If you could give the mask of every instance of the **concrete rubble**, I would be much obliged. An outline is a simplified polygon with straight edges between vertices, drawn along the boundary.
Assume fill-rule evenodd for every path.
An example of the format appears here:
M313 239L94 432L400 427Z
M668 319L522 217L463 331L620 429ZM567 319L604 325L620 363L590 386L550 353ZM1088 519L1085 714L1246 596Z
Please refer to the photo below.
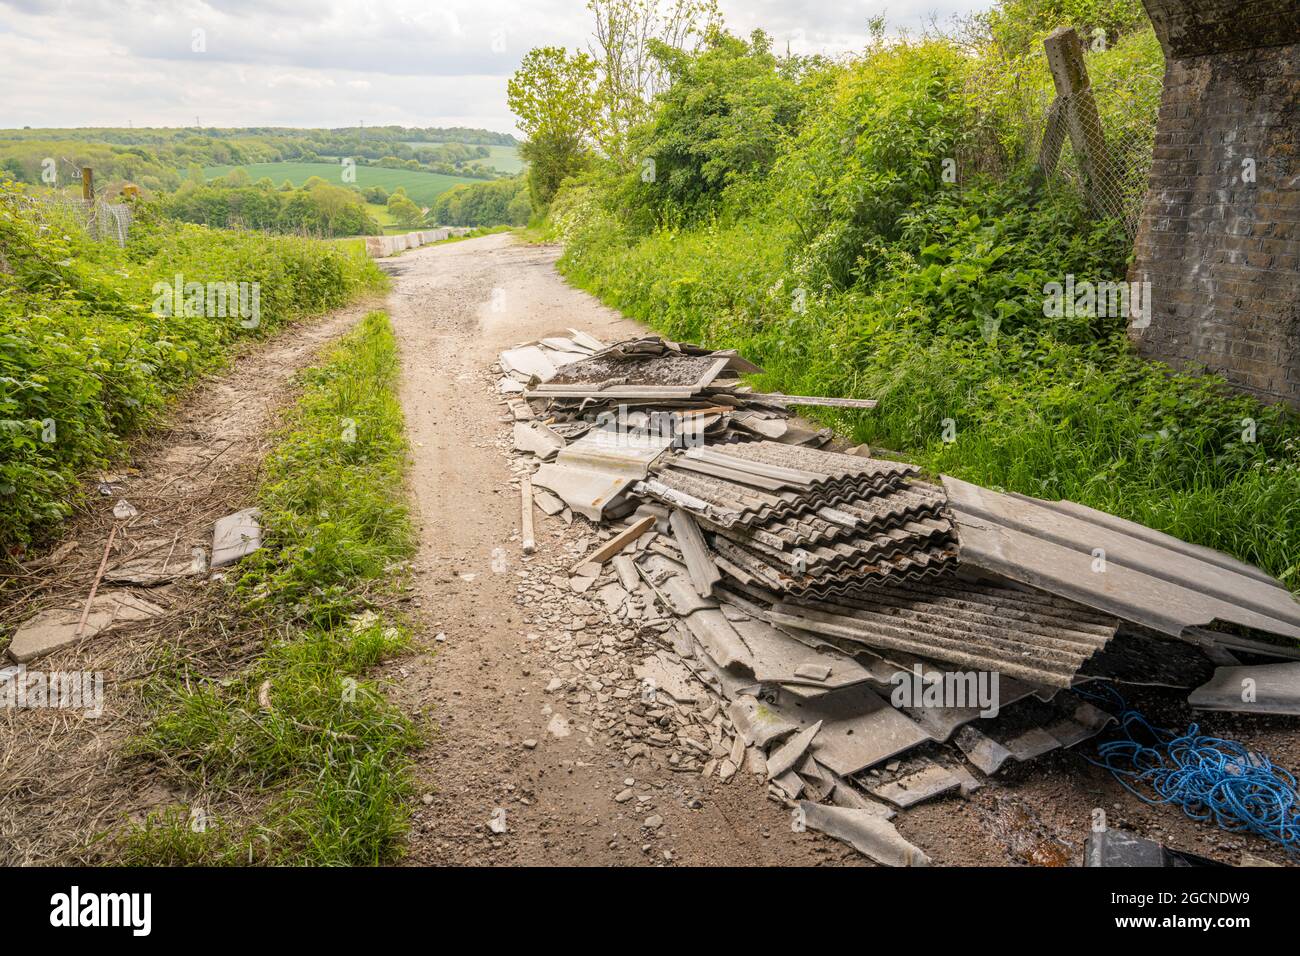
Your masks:
M594 531L549 572L521 572L520 603L535 610L536 639L572 672L546 687L562 725L605 729L622 739L624 760L648 759L722 783L748 773L804 827L828 833L883 865L927 865L929 859L897 829L908 808L927 801L965 798L1006 768L1096 737L1116 719L1088 700L1087 683L1193 688L1241 654L1286 660L1290 650L1275 641L1300 630L1300 606L1259 569L1077 505L1002 495L948 478L929 483L912 464L873 456L867 447L832 451L830 431L806 427L792 417L791 408L835 400L754 393L738 377L761 370L739 356L649 336L608 346L576 330L503 352L494 374L514 427L515 475L530 478L539 510L571 524L578 514ZM1031 566L1040 546L1093 557L1081 528L1103 529L1130 593ZM1208 576L1215 610L1256 627L1218 630L1197 615L1161 620L1154 597L1190 568ZM627 674L606 669L615 648L641 658ZM1290 689L1294 676L1277 670L1261 677ZM540 428L563 444L523 435ZM516 405L526 406L529 424L521 427Z
M123 546L109 565L116 531L110 539L104 554L104 564L86 599L39 610L17 627L5 651L11 659L23 664L107 632L120 625L143 622L166 615L166 608L135 594L127 588L150 589L155 595L183 578L202 577L212 570L228 567L262 547L262 533L256 508L247 508L218 519L214 524L211 562L202 546L188 551L178 546L179 534L172 537L141 538ZM118 521L129 521L139 516L139 511L122 499L112 511ZM114 590L99 590L100 583L119 586Z

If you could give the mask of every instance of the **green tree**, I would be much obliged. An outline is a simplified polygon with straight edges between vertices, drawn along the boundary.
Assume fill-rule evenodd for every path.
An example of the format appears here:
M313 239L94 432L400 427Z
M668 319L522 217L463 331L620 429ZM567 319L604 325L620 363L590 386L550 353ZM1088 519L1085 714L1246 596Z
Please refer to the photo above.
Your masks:
M597 76L595 60L583 52L571 54L561 47L541 47L530 50L508 82L508 102L527 138L519 152L529 163L528 182L534 205L541 207L548 203L564 179L578 172L586 165L598 112L596 90Z
M420 222L422 215L421 209L406 196L393 196L388 203L388 210L391 216L401 225L407 227L412 227Z
M748 43L721 31L711 31L706 47L692 55L657 44L657 53L672 83L658 98L654 119L635 131L629 140L643 163L654 162L638 170L639 192L643 200L660 212L670 205L690 216L703 211L722 195L724 188L741 179L763 177L772 168L784 137L795 128L803 107L799 84L770 51L770 39L756 30Z

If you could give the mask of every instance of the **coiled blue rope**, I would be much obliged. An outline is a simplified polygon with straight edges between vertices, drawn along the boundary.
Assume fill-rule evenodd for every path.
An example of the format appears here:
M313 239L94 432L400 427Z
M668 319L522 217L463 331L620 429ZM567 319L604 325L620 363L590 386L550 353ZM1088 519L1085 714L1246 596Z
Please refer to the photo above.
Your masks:
M1198 724L1191 724L1184 734L1153 726L1141 713L1129 707L1120 693L1111 685L1101 684L1108 696L1076 687L1074 692L1120 708L1119 729L1123 737L1098 744L1098 759L1084 758L1110 771L1118 782L1147 804L1176 804L1191 820L1211 821L1228 832L1250 832L1282 846L1290 856L1300 855L1300 797L1295 776L1282 767L1275 766L1267 756L1248 751L1238 742L1200 735Z

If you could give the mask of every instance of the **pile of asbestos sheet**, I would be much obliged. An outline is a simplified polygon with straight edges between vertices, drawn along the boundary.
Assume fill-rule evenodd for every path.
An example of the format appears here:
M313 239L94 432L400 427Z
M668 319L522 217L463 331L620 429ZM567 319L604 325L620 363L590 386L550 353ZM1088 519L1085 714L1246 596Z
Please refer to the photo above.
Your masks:
M803 428L792 419L791 407L814 404L870 410L875 401L758 393L741 384L739 376L763 371L733 351L714 351L650 336L608 346L578 329L527 344L500 353L498 386L515 421L515 447L547 463L533 482L561 502L562 507L595 521L625 514L636 505L627 494L634 483L646 477L649 462L666 449L763 441L817 448L830 441L831 430Z
M865 447L832 452L822 440L785 440L818 433L789 420L791 396L753 396L735 378L754 367L738 356L648 338L606 347L576 334L532 345L556 370L519 391L533 417L515 423L517 449L536 458L532 492L543 510L624 529L595 561L614 560L623 579L634 574L673 627L645 635L652 648L646 673L659 673L670 658L718 699L747 747L743 763L765 778L771 798L798 811L804 821L888 865L925 865L926 855L900 836L889 819L922 801L970 794L991 776L1095 737L1116 719L1092 703L1091 682L1191 689L1212 680L1216 668L1240 664L1237 654L1268 660L1297 655L1278 640L1300 640L1300 603L1262 571L1225 556L1069 502L1045 502L999 493L945 477L937 484L920 480L915 465L872 457ZM685 408L699 423L661 433L629 417ZM1300 674L1278 669L1268 678L1292 691ZM727 780L742 760L702 768ZM505 354L500 367L517 381L519 363ZM1205 690L1206 707L1228 695ZM1274 712L1296 708L1297 692Z

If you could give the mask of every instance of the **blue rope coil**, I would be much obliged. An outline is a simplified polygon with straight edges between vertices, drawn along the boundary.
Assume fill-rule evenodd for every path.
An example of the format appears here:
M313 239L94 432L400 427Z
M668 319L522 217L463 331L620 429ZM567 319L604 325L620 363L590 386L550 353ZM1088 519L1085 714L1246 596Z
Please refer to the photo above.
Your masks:
M1120 707L1119 730L1125 736L1098 744L1098 759L1084 758L1110 771L1117 781L1146 804L1177 804L1191 820L1211 821L1228 832L1250 832L1282 846L1290 856L1300 855L1300 797L1295 776L1285 769L1274 765L1267 756L1248 751L1240 743L1200 734L1198 724L1191 724L1184 734L1153 726L1141 713L1129 707L1115 687L1102 684L1109 697L1076 687L1075 692Z

